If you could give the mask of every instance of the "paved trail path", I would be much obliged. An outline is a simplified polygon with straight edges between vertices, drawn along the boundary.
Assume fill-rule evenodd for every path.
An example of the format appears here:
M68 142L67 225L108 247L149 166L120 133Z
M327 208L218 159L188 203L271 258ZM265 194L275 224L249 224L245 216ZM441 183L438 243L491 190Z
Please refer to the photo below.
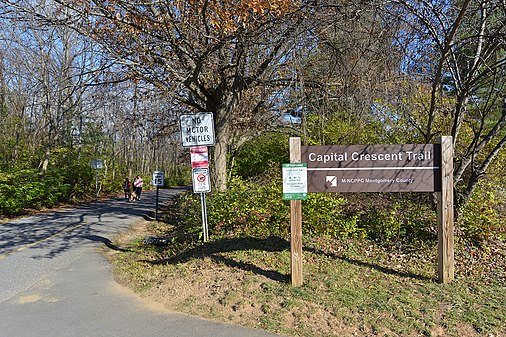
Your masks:
M140 202L130 203L120 199L103 201L88 205L25 218L0 224L0 337L103 337L220 336L266 337L276 335L259 330L248 329L204 320L182 314L170 313L160 308L149 307L139 299L115 283L107 260L98 252L98 248L111 245L111 238L142 219L148 214L154 214L155 192L145 192ZM177 189L162 189L159 196L160 203L179 192Z

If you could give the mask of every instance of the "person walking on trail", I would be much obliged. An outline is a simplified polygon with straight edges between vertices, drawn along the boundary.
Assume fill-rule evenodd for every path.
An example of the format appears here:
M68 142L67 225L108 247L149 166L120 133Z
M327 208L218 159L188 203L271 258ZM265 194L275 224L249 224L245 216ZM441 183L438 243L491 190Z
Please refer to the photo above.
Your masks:
M124 182L123 185L125 195L125 199L128 200L130 199L132 190L132 184L129 179L130 178L126 177Z
M134 181L134 187L137 201L138 200L140 200L141 193L142 191L143 183L143 179L138 175L137 175Z

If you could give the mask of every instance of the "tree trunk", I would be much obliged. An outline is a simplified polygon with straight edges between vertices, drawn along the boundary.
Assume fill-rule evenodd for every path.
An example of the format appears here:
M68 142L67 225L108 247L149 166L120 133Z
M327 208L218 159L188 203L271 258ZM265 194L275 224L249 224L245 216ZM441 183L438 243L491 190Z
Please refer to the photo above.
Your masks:
M50 151L49 146L46 150L44 160L41 165L41 181L43 181L45 179L49 162L50 156Z
M216 131L216 143L214 147L213 155L214 163L214 169L212 172L212 180L216 189L220 192L226 191L227 187L227 155L230 136L231 138L229 122L225 120L222 120L215 124Z
M6 108L5 105L6 89L5 85L4 70L5 69L4 62L4 57L3 52L0 52L0 113L3 113L3 109Z

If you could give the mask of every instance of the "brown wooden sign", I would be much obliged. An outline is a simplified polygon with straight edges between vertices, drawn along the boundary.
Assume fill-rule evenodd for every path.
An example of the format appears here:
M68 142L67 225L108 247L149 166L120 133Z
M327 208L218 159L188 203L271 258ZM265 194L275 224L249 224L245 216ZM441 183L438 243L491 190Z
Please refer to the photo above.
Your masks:
M439 139L439 144L368 145L332 146L301 146L301 140L297 137L290 138L290 163L307 163L308 185L308 192L437 192L438 206L438 276L441 283L450 283L454 277L454 223L453 214L454 210L453 199L453 137L444 136ZM292 285L299 286L303 285L302 268L302 211L301 200L291 200L291 263Z
M307 163L308 181L308 192L430 192L441 191L441 144L403 144L401 145L361 145L339 146L302 146L301 151L301 162Z

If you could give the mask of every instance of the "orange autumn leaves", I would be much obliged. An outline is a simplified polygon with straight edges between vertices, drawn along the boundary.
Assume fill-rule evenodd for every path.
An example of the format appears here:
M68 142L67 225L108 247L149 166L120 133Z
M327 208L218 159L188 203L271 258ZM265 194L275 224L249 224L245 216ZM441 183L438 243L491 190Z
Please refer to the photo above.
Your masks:
M182 22L196 24L195 19L210 29L215 30L215 34L228 33L256 24L265 20L271 20L297 10L300 0L169 0L165 1L159 0L148 1L108 0L67 0L72 4L81 8L87 13L97 13L92 7L99 7L101 11L105 10L108 15L98 15L109 20L134 22L143 26L157 23L162 24ZM144 18L147 22L142 24Z
M181 69L197 69L207 54L216 51L233 38L240 36L249 36L260 31L268 31L268 27L274 27L277 21L298 12L302 5L301 0L61 0L63 5L72 8L83 17L83 29L90 36L105 46L112 54L129 59L129 65L139 71L148 72L155 68L157 73L180 75Z
M186 1L177 1L180 3L185 3L193 7L194 10L200 11L207 10L208 24L214 28L226 31L234 31L240 27L244 27L253 22L263 19L270 19L275 18L296 10L299 2L292 0L244 0L240 1L228 0L190 0Z

